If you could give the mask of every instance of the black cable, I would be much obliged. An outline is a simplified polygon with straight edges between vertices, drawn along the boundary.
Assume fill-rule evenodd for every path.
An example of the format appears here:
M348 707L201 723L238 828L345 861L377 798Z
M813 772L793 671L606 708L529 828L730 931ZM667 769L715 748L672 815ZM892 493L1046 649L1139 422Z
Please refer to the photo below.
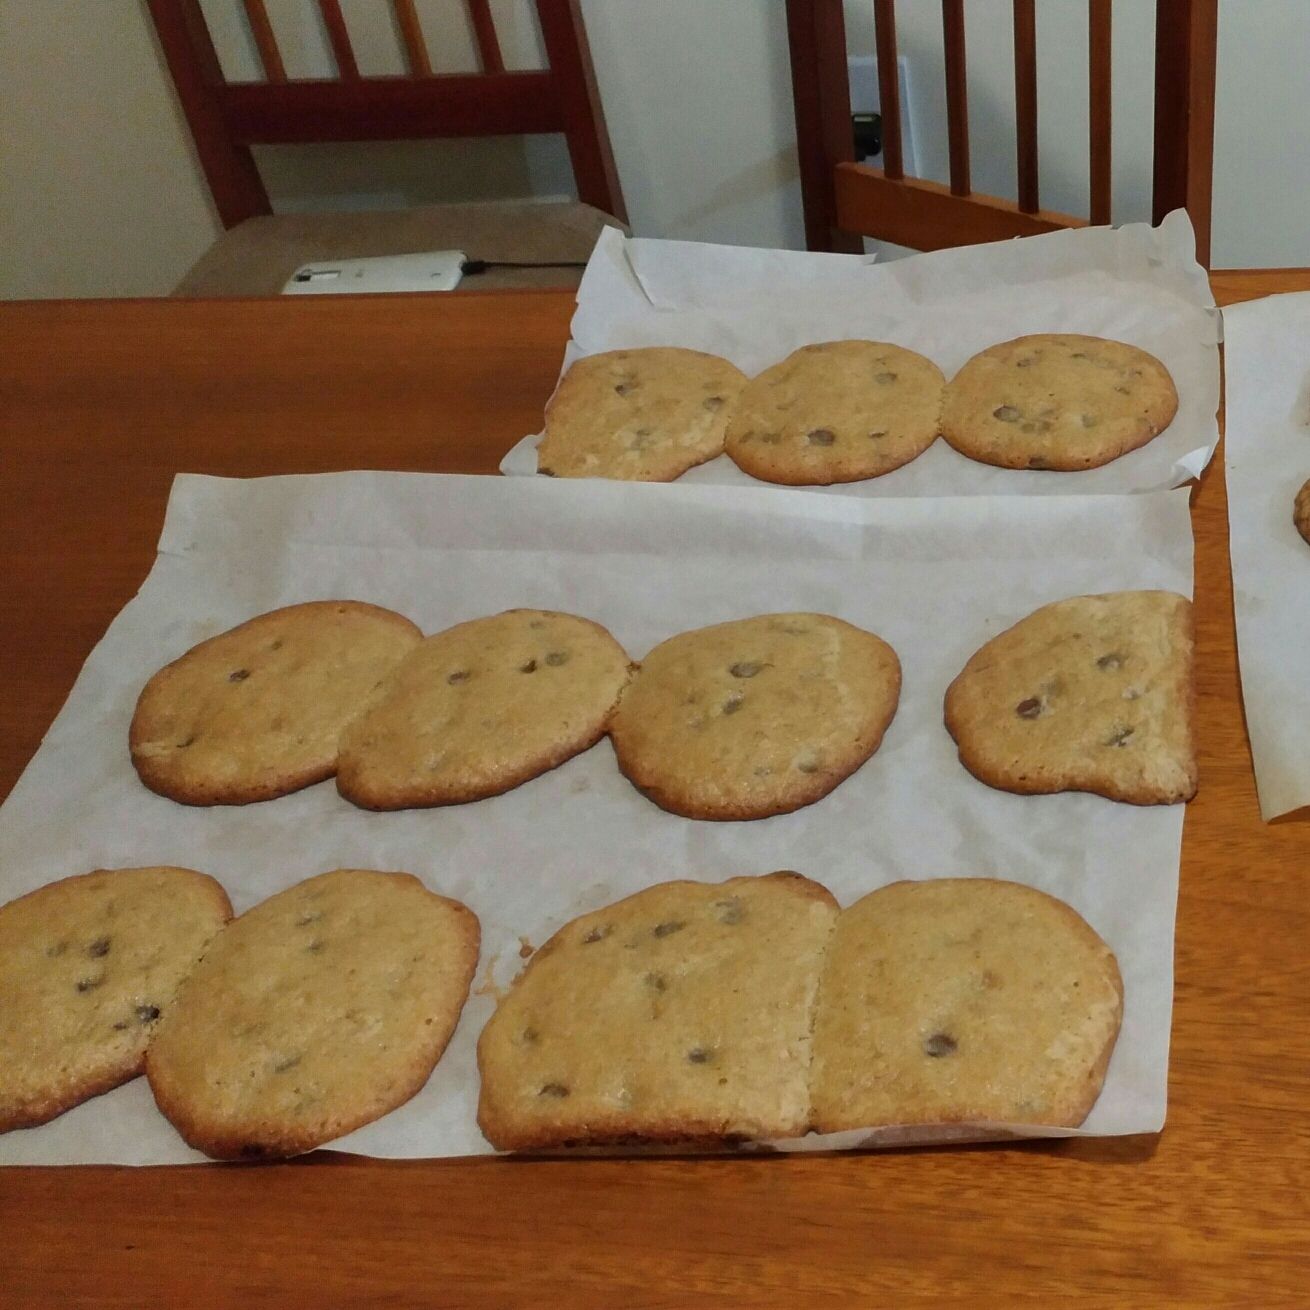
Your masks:
M477 259L465 259L461 267L463 275L473 275L482 273L490 269L570 268L586 268L586 261L532 262L494 261Z

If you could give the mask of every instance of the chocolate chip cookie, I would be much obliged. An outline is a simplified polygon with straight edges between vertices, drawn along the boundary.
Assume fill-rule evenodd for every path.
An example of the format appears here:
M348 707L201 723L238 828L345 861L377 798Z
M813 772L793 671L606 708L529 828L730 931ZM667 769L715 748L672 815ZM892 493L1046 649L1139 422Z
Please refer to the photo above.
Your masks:
M1294 501L1293 520L1298 532L1310 544L1310 479L1301 488Z
M878 636L825 614L783 613L744 619L680 634L656 646L641 664L619 702L610 730L620 769L638 788L663 808L690 818L723 820L759 818L798 809L825 796L873 755L896 711L902 679L895 651Z
M564 925L535 955L498 1006L477 1043L481 1088L478 1122L490 1142L501 1149L530 1150L582 1143L720 1141L798 1136L808 1128L810 1037L823 956L838 909L828 890L791 872L717 883L671 882L653 887Z
M130 727L131 759L143 783L158 794L193 805L241 804L278 797L331 777L336 768L338 736L422 635L413 622L389 610L355 601L325 601L296 605L266 613L198 645L156 673L141 692Z
M343 796L362 807L382 810L460 803L500 794L568 760L599 741L631 670L627 654L604 628L588 620L557 612L522 609L464 623L424 640L404 659L371 706L342 733L336 785Z
M546 409L544 434L538 450L538 471L558 477L591 477L662 482L675 479L688 469L723 453L725 429L747 378L730 362L712 354L672 346L602 352L577 360L566 373Z
M937 438L945 379L937 366L923 356L888 343L848 340L804 346L755 378L745 387L728 428L725 449L742 470L765 481L795 485L829 485L881 476L913 460Z
M478 959L480 934L477 917L461 903L432 893L412 875L339 869L300 883L247 911L218 935L158 1025L147 1052L146 1070L157 1105L190 1146L219 1159L278 1157L307 1151L380 1117L410 1099L426 1083L456 1027Z
M1177 411L1178 396L1171 376L1159 360L1135 346L1091 336L1058 334L1025 336L990 347L968 361L946 388L941 431L948 443L969 458L1005 468L1074 471L1101 466L1147 443L1168 426Z
M983 782L1009 792L1040 793L1081 790L1136 804L1168 804L1191 799L1198 785L1193 726L1193 644L1191 603L1180 595L1162 591L1135 591L1076 597L1044 606L979 648L947 690L944 719L966 768Z
M173 1002L178 986L231 915L229 897L213 878L184 868L151 867L93 872L51 883L0 908L0 1131L37 1125L142 1073L146 1047L152 1031Z
M980 1121L1077 1127L1098 1098L1120 1027L1124 991L1115 957L1094 930L1068 905L1028 886L988 878L893 883L864 897L839 916L822 977L815 1029L811 1084L814 1124L818 1131Z

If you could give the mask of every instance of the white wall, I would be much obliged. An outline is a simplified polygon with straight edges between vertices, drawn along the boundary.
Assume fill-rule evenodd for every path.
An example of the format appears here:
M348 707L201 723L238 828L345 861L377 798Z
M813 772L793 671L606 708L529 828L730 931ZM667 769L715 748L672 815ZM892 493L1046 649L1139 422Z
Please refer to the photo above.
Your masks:
M1310 84L1310 4L1303 0L1221 0L1219 38L1219 79L1216 126L1213 267L1277 267L1310 265Z
M171 287L219 230L141 0L0 0L0 296L161 294ZM583 0L597 72L633 225L640 233L764 245L800 245L802 232L782 0ZM1214 251L1215 265L1310 264L1310 211L1300 203L1310 170L1310 79L1303 67L1310 42L1310 4L1303 0L1221 0ZM562 141L543 139L266 148L260 162L277 208L362 207L564 191L571 182ZM1076 212L1086 209L1086 0L1041 0L1038 17L1043 204ZM1014 194L1013 87L1010 0L974 0L967 6L974 179L978 189ZM1114 6L1116 220L1149 214L1154 0L1119 0ZM938 0L898 0L902 50L910 58L921 172L946 179ZM292 76L325 72L331 63L321 26L308 0L268 0ZM400 71L400 49L385 0L344 0L364 71ZM419 0L436 59L443 71L477 66L461 0ZM204 0L230 73L252 77L257 66L237 0ZM539 39L527 0L493 0L509 64L539 62ZM873 50L872 7L867 0L846 0L852 54Z
M155 53L153 36L138 0L0 0L0 297L153 295L166 293L221 230L197 170L189 133Z

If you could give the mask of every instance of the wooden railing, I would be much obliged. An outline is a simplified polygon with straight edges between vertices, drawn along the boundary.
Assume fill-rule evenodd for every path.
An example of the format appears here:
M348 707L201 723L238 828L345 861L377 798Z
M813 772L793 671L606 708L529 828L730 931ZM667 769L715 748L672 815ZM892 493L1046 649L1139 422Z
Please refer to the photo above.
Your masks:
M858 249L854 234L864 234L924 249L1032 234L1086 224L1090 219L1041 208L1038 132L1037 0L1012 0L1017 194L1014 201L973 192L971 170L964 0L941 0L949 185L906 176L904 168L903 108L900 104L895 0L872 0L883 132L883 166L878 168L853 163L842 0L786 0L808 245L816 249ZM1187 207L1197 230L1199 257L1208 261L1218 0L1157 0L1155 166L1153 212L1157 220L1172 208ZM1111 0L1088 0L1089 128L1089 216L1092 223L1109 223L1112 213Z

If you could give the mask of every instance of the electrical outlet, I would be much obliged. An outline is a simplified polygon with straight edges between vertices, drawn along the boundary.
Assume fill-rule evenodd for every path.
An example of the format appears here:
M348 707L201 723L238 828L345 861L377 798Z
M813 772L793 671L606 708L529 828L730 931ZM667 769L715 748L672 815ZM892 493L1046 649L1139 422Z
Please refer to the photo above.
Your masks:
M872 57L854 57L847 60L852 114L877 113L881 110L877 61ZM916 116L911 95L911 82L907 58L902 54L897 60L902 126L902 150L905 173L911 176L918 174L915 144L915 130ZM881 166L882 158L880 154L866 161L877 166Z

